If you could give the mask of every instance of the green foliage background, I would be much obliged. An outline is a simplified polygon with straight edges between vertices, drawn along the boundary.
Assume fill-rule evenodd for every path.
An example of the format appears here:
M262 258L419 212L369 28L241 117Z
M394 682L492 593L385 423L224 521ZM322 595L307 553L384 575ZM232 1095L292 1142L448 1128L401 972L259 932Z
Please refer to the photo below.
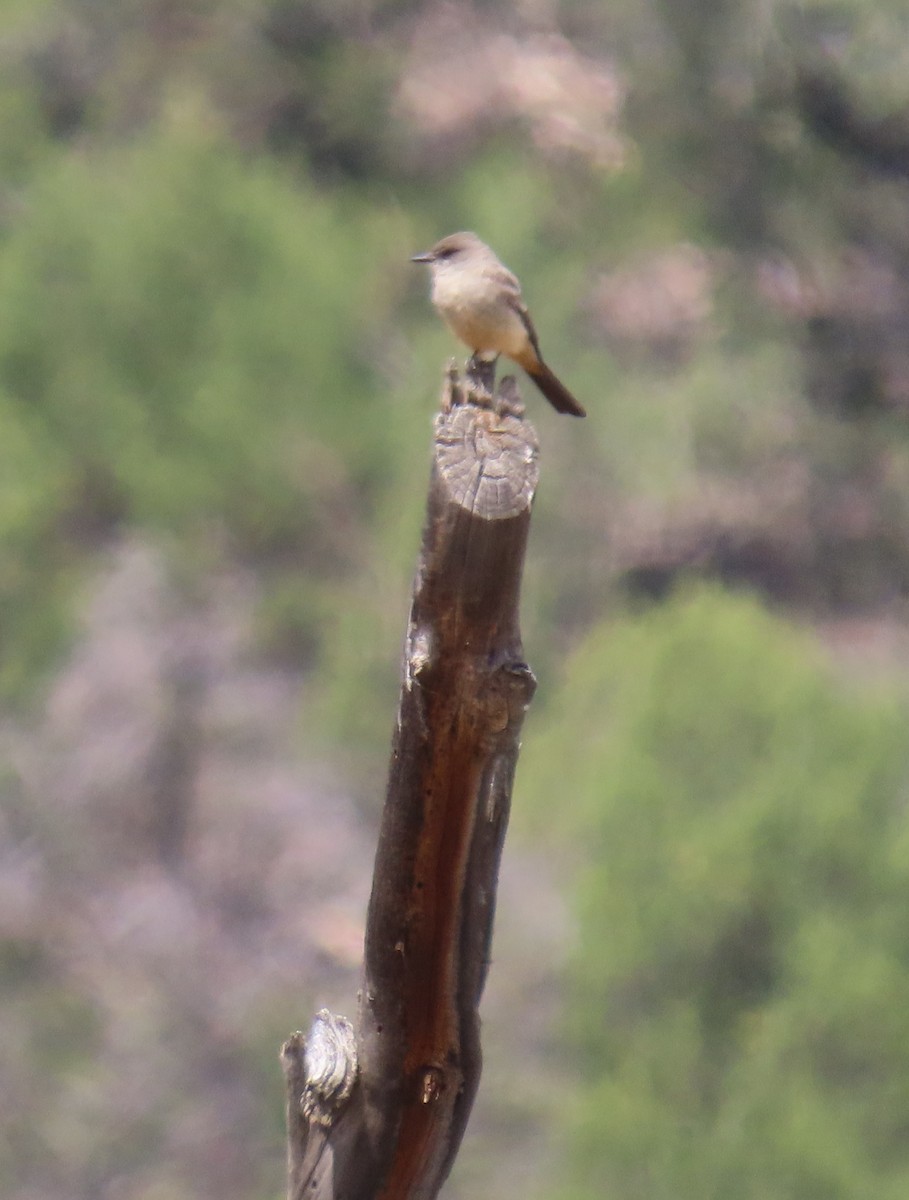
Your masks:
M755 602L700 590L664 607L599 629L578 649L545 730L527 745L521 781L541 820L556 796L572 796L561 808L567 848L585 847L575 883L580 934L574 957L570 1033L584 1084L567 1100L569 1137L559 1195L762 1197L901 1195L907 1184L904 1126L907 1037L903 1013L909 982L903 915L907 883L906 706L892 691L847 696L806 636L770 617Z
M591 412L582 429L528 401L544 442L543 477L524 592L525 643L542 685L528 725L515 802L520 838L547 855L578 935L553 1037L560 1082L542 1088L533 1136L553 1143L541 1197L902 1198L909 1187L909 991L905 603L909 588L909 131L904 4L788 3L557 4L532 20L502 2L458 9L459 26L499 53L561 47L574 56L569 101L617 92L614 160L542 136L539 100L505 111L501 95L440 133L404 105L401 84L446 43L430 4L235 0L117 6L51 0L0 6L0 667L4 748L0 774L0 867L9 882L0 950L9 1121L0 1146L0 1187L9 1198L278 1195L281 1134L277 1076L261 1066L298 1015L299 995L275 992L209 1033L219 1055L213 1094L241 1094L230 1134L237 1160L196 1159L172 1138L199 1119L191 1070L203 1005L149 953L149 980L92 976L49 915L109 908L110 875L146 869L133 828L98 849L98 826L55 811L15 749L22 730L40 728L58 674L77 651L79 613L112 546L154 546L191 610L226 577L255 580L255 660L298 681L301 752L326 760L371 820L392 718L400 637L421 519L432 397L451 341L431 315L407 257L451 228L475 227L522 276L548 356ZM666 262L705 273L709 297L659 325L617 329L603 316L602 282L656 302L671 290ZM170 1054L140 1104L119 1103L108 1056L128 1041L112 1015L135 983L129 1035ZM853 630L886 648L883 663L835 653ZM243 874L248 847L240 835L224 880ZM14 904L22 878L44 881Z

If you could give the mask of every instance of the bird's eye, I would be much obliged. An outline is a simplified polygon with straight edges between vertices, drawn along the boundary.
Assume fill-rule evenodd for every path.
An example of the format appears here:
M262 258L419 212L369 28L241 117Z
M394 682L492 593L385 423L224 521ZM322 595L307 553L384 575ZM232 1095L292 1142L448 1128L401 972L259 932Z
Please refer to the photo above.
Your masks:
M455 249L451 247L446 247L437 252L437 258L443 259L447 259L453 256Z

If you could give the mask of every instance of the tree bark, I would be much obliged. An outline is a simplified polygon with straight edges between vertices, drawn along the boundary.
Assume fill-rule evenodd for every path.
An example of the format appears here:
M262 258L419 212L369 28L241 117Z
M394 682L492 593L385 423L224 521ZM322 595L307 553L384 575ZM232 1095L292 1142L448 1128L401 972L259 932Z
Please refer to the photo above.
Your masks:
M308 1039L294 1034L283 1050L288 1086L289 1200L429 1200L437 1195L457 1153L478 1084L481 1065L478 1008L487 969L500 856L505 833L522 722L536 683L524 659L518 622L519 590L537 471L537 436L524 418L513 380L505 380L494 402L479 382L470 379L466 394L450 368L436 427L427 514L404 651L402 685L368 915L357 1029L323 1011Z

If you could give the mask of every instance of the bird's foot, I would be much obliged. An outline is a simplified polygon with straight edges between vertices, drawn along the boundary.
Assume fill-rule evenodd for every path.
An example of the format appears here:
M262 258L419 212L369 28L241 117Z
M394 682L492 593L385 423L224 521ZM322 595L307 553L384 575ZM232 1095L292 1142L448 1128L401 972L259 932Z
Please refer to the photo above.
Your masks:
M475 352L466 363L466 379L469 391L473 394L474 401L484 407L493 407L494 403L495 373L497 357L487 358Z
M441 410L442 414L448 414L455 408L468 403L487 410L498 416L523 417L525 410L515 377L510 375L501 377L497 391L495 387L495 372L496 360L483 358L475 354L467 362L463 382L459 373L456 361L452 358L447 364L443 384Z

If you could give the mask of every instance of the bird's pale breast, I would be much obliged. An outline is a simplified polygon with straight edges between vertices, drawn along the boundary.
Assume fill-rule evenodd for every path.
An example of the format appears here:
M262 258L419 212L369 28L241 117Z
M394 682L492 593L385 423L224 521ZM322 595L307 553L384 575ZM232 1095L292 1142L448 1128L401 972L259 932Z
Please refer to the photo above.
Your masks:
M518 314L504 295L501 281L482 271L442 271L436 273L433 283L432 300L454 334L473 351L491 351L511 356L521 353L527 342L526 329Z

